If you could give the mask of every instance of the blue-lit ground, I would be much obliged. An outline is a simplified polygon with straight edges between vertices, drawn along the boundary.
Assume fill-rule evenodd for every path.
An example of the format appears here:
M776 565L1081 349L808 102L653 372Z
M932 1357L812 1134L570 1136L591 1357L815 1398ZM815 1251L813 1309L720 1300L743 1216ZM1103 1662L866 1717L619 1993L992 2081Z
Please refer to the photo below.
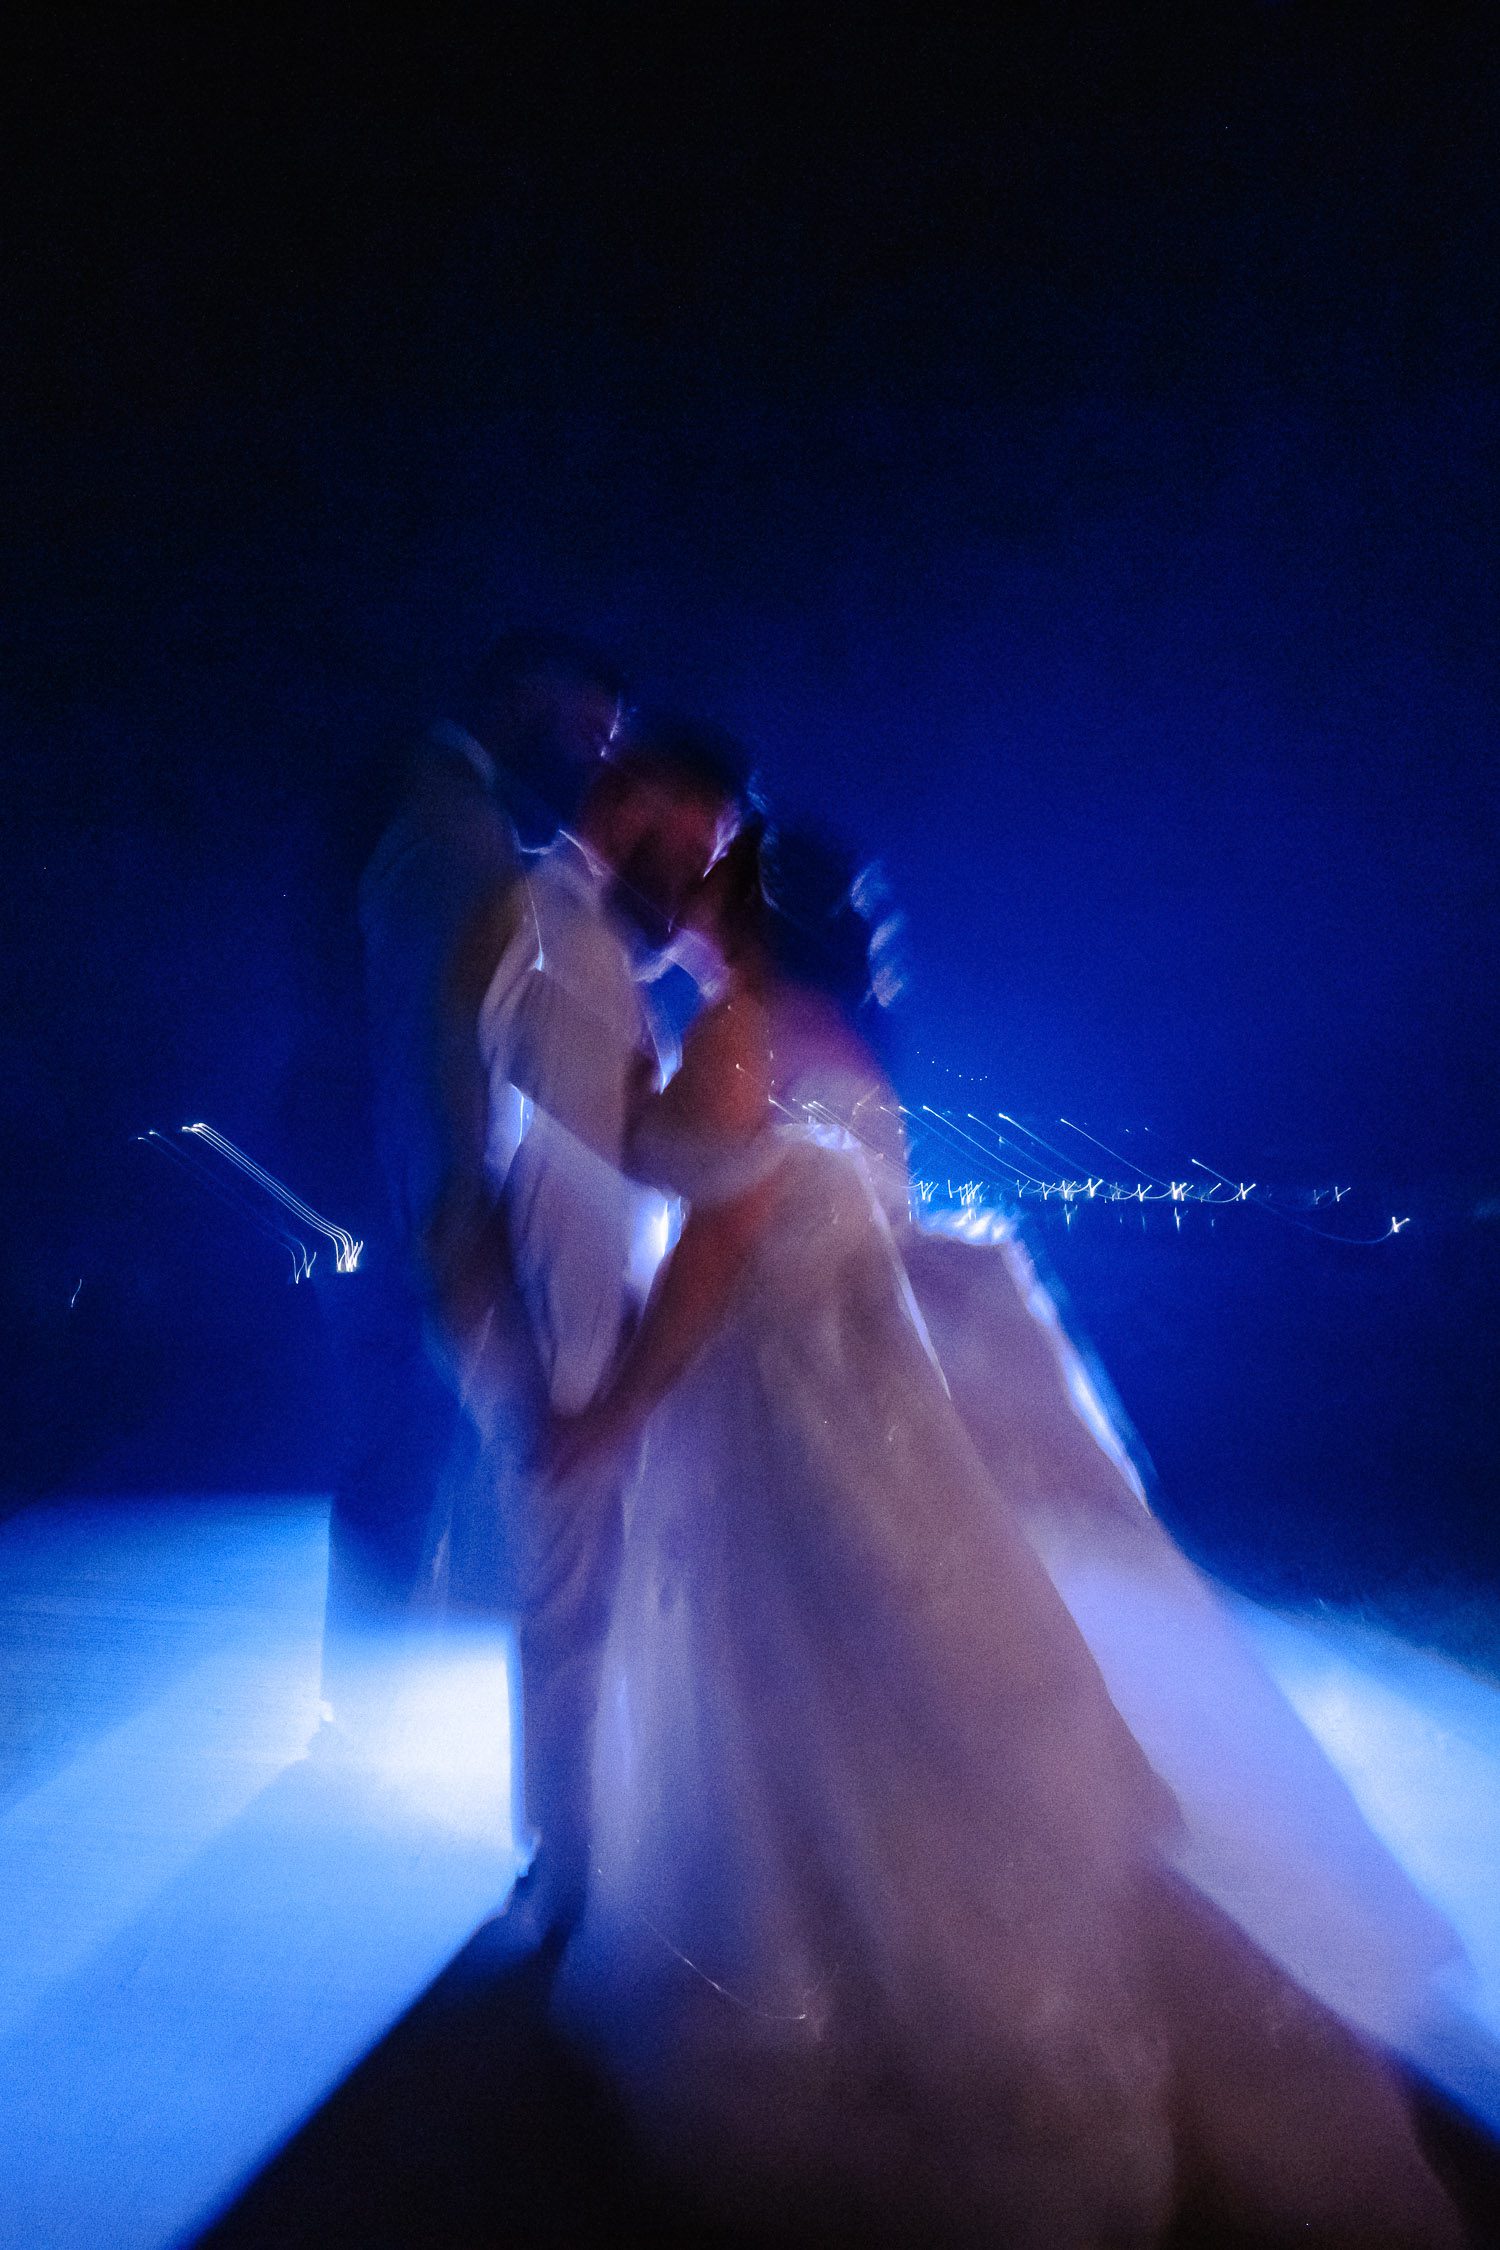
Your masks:
M320 1704L326 1508L316 1500L184 1500L37 1508L0 1527L7 1710L0 1871L8 1931L0 1984L0 2240L37 2246L162 2245L192 2235L424 1988L505 1895L513 1874L507 1649L501 1641L434 1641L374 1652L338 1688L358 1727L354 1747L323 1724ZM1373 1824L1459 1929L1473 1964L1473 1984L1420 2062L1468 2109L1500 2129L1500 1883L1500 1686L1362 1625L1245 1610L1251 1631L1292 1701L1349 1779Z
M7 1933L0 1976L0 2242L94 2250L165 2244L192 2230L362 2055L506 1895L513 1876L505 1648L482 1642L407 1651L376 1666L383 1695L358 1680L361 1744L353 1751L319 1724L327 1507L318 1502L193 1500L34 1509L0 1528L7 1703L0 1870Z
M1423 1891L1442 1909L1464 1945L1468 1965L1450 1979L1451 2012L1439 2017L1410 2057L1493 2132L1500 2131L1500 1685L1362 1623L1321 1617L1314 1623L1242 1604L1239 1611L1264 1659L1291 1703L1348 1781L1366 1817Z

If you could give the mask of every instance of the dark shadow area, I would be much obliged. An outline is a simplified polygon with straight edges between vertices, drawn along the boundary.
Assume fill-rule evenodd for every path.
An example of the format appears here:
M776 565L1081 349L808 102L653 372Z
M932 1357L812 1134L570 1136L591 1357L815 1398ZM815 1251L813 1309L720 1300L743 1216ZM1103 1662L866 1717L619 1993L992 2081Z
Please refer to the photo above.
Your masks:
M337 1456L336 1399L322 1299L329 1281L318 1268L298 1282L289 1247L143 1140L122 1133L71 1154L69 1181L55 1190L53 1226L31 1213L18 1228L4 1291L13 1405L0 1436L0 1513L36 1497L62 1493L282 1492L327 1489Z
M1495 1515L1497 1392L1494 1338L1500 1327L1500 1233L1493 1224L1441 1212L1378 1248L1339 1242L1253 1209L1186 1213L1179 1230L1158 1210L1144 1228L1136 1215L1087 1210L1067 1227L1058 1208L1026 1223L1044 1271L1060 1282L1065 1312L1094 1351L1153 1467L1153 1496L1172 1529L1199 1561L1244 1591L1274 1601L1397 1604L1396 1620L1410 1626L1470 1595L1482 1607L1500 1585L1500 1530ZM1494 1663L1494 1648L1457 1646L1451 1653Z
M199 2250L462 2250L505 2243L588 2245L706 2240L705 2230L652 2172L608 2093L555 2036L546 2017L551 1960L508 1955L503 1920L486 1926L200 2241Z
M702 2244L705 2250L752 2250L752 2237L709 2224L653 2171L608 2092L551 2031L545 2010L550 1965L544 1957L508 1957L502 1919L481 1930L430 1989L196 2243L196 2250L486 2250L509 2243L540 2245ZM1477 2250L1500 2239L1500 2148L1430 2088L1414 2080L1412 2090L1428 2155L1461 2207ZM1184 2221L1171 2236L1171 2250L1229 2250L1223 2232L1211 2223Z

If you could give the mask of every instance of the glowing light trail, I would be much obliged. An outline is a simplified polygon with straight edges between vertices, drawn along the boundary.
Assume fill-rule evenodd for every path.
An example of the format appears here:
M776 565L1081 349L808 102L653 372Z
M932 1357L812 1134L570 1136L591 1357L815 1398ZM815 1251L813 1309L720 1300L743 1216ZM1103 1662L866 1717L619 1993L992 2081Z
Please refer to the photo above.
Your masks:
M1141 1180L1161 1190L1163 1199L1173 1195L1173 1184L1148 1171L1130 1158L1115 1151L1092 1133L1064 1117L1060 1117L1059 1122L1067 1129L1088 1140L1117 1162L1136 1172Z
M244 1194L220 1177L206 1164L155 1129L131 1137L143 1145L154 1147L191 1176L203 1189L243 1217L252 1226L280 1245L290 1258L294 1285L309 1278L317 1255L308 1245Z
M1392 1218L1386 1232L1380 1236L1357 1238L1314 1226L1268 1201L1264 1196L1253 1196L1248 1188L1240 1191L1237 1200L1254 1203L1256 1207L1292 1226L1323 1239L1356 1247L1375 1247L1395 1237L1410 1223L1409 1218ZM1190 1162L1216 1179L1231 1185L1223 1176L1194 1156ZM1335 1200L1342 1200L1338 1190L1334 1190Z
M336 1271L343 1275L357 1272L363 1243L316 1212L242 1150L207 1124L200 1122L184 1126L182 1132L197 1137L241 1171L291 1214L329 1239L334 1246Z
M1127 1177L1109 1177L1091 1170L1047 1176L1037 1168L1038 1154L1068 1167L1068 1152L1013 1116L997 1109L994 1122L969 1109L961 1117L923 1102L917 1110L898 1103L911 1151L913 1197L932 1223L973 1235L1001 1236L1011 1230L1022 1204L1060 1202L1067 1226L1082 1205L1136 1206L1144 1224L1147 1207L1158 1204L1171 1212L1174 1230L1181 1233L1184 1213L1193 1207L1213 1213L1250 1205L1318 1237L1359 1249L1387 1244L1411 1224L1410 1217L1393 1217L1381 1235L1357 1235L1316 1226L1285 1207L1289 1199L1314 1212L1330 1201L1338 1207L1354 1190L1342 1184L1284 1194L1277 1200L1255 1180L1234 1179L1193 1157L1182 1175L1153 1171L1069 1118L1059 1117L1058 1124L1105 1154ZM970 1175L955 1181L941 1162L952 1150L964 1154ZM986 1160L983 1169L974 1166L975 1153Z

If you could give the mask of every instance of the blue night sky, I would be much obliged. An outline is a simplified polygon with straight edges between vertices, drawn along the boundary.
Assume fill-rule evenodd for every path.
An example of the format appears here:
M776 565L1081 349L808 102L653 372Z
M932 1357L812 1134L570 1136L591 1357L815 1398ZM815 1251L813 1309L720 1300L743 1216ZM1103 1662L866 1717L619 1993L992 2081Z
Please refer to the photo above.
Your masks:
M1494 39L1488 11L1372 7L1349 19L1295 5L1123 11L1066 6L889 32L866 10L420 12L385 30L308 10L296 25L70 16L25 31L12 78L16 218L4 717L17 782L4 922L18 961L2 1133L12 1175L33 1183L17 1237L23 1308L83 1270L125 1134L202 1115L336 1202L346 1162L341 1092L351 1034L344 829L361 765L391 726L441 708L495 628L516 619L575 627L614 647L646 692L720 716L755 746L773 791L883 857L910 922L916 981L899 1034L907 1087L936 1100L975 1071L1007 1111L1155 1131L1239 1177L1355 1180L1472 1205L1496 1189L1496 436Z

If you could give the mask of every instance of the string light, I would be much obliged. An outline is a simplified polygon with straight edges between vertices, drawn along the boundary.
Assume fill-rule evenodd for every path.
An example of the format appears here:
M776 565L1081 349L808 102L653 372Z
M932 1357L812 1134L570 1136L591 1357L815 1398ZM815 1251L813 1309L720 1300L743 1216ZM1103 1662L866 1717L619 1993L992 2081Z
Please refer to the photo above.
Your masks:
M1175 1232L1181 1233L1185 1213L1194 1207L1215 1214L1226 1209L1251 1207L1319 1237L1352 1247L1373 1247L1390 1241L1412 1223L1409 1217L1393 1217L1380 1235L1359 1236L1312 1223L1298 1213L1340 1206L1355 1191L1345 1183L1275 1193L1255 1179L1235 1179L1196 1157L1188 1158L1185 1173L1152 1171L1075 1121L1059 1116L1058 1127L1106 1156L1118 1170L1115 1176L1093 1170L1051 1169L1072 1164L1068 1152L1009 1113L996 1109L992 1121L971 1108L958 1112L924 1102L914 1108L898 1104L912 1153L914 1201L927 1220L971 1235L986 1227L998 1236L1012 1230L1021 1206L1061 1204L1065 1228L1084 1205L1135 1206L1144 1222L1148 1207L1159 1204L1171 1212ZM956 1151L966 1157L966 1175L955 1181L948 1168ZM975 1155L986 1159L982 1170L973 1165Z

